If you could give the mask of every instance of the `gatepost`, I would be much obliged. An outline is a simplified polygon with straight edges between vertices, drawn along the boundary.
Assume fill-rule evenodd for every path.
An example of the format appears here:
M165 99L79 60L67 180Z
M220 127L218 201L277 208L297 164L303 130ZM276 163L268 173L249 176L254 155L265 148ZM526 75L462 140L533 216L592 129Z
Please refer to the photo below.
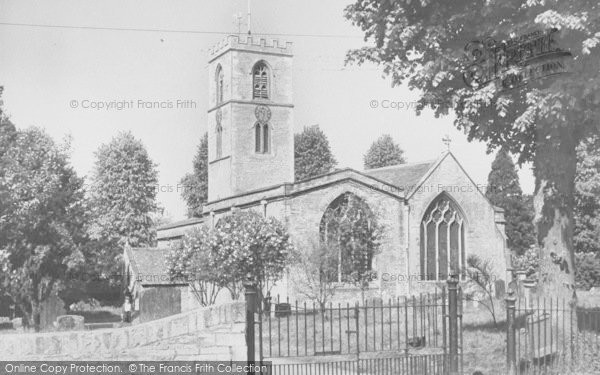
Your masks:
M516 297L514 296L514 292L511 288L505 298L507 315L507 366L509 375L516 375L517 372L516 367L516 346L515 323L515 307Z
M245 338L247 350L247 361L248 365L254 365L255 361L255 314L257 310L257 289L253 282L244 282L245 292L246 316L246 327Z
M448 299L449 313L448 318L449 325L448 329L449 339L449 373L452 375L458 375L458 365L459 361L458 352L458 292L458 277L455 273L450 275L447 281L448 291Z

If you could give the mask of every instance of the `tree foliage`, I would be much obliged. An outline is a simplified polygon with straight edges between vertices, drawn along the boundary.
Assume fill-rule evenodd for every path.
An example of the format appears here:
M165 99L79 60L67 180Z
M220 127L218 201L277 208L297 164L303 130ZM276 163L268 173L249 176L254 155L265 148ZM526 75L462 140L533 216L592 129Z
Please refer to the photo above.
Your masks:
M188 217L200 217L202 214L202 209L208 198L208 135L206 132L202 138L193 161L193 172L185 175L181 180L179 190L188 207Z
M577 150L577 155L578 159L575 183L576 190L575 197L576 208L575 209L575 227L574 234L575 250L578 252L590 252L600 256L600 138L593 138L582 141Z
M173 249L168 258L168 266L170 274L175 277L191 277L195 282L195 288L206 296L203 301L214 302L212 293L224 287L230 291L233 299L238 299L243 282L252 282L265 294L276 281L280 279L286 267L292 248L291 242L284 226L274 218L266 218L253 211L237 211L231 215L221 218L214 229L202 228L186 235L182 248Z
M181 246L173 247L167 257L167 266L171 277L175 279L180 279L188 282L190 287L194 292L198 300L202 306L206 306L214 304L219 293L224 287L230 287L229 282L236 282L231 280L231 276L225 273L221 263L217 262L217 256L218 249L217 242L208 227L202 227L192 230L184 236Z
M493 205L503 208L505 210L506 230L509 248L519 255L522 254L535 243L535 236L533 224L533 212L529 210L522 193L517 172L514 164L508 153L502 148L497 154L488 177L488 182L486 190L486 197L490 200Z
M304 127L302 132L294 135L295 169L295 180L298 181L330 172L336 166L337 162L331 151L327 137L317 124L312 126Z
M84 230L85 211L83 203L83 180L78 177L70 164L68 143L59 146L43 131L37 128L14 131L9 138L5 138L0 153L1 170L0 177L0 291L9 295L25 314L29 324L39 330L41 305L52 293L60 290L64 287L69 272L84 263L80 249L86 238ZM2 119L4 129L15 129L11 126L6 126L6 119Z
M358 0L346 8L346 17L363 30L368 46L348 52L347 62L360 64L370 62L380 65L385 73L391 76L394 85L407 84L410 89L418 89L421 93L417 113L430 106L437 116L453 113L455 126L465 132L470 140L484 141L490 150L502 147L518 157L518 163L532 161L536 180L535 201L535 222L537 238L541 251L540 268L543 292L568 297L574 295L574 263L572 234L574 198L575 148L580 141L600 131L600 72L597 67L600 60L600 14L596 0L566 2L558 0L454 1L450 2L441 0L417 1L402 0L396 1ZM533 80L517 88L502 83L524 67L515 64L515 58L526 57L544 45L549 48L569 49L573 57L565 61L571 74L563 74L540 80ZM501 42L539 30L559 29L560 33L552 32L549 42L521 48L514 56L514 45ZM465 82L470 82L487 67L497 63L503 64L497 78L468 87ZM552 253L565 260L569 265L561 269L551 258Z
M364 169L371 169L395 165L402 164L406 162L403 156L404 151L396 144L391 136L386 134L378 138L370 147L363 158L364 162Z
M158 173L143 144L129 132L124 132L113 138L109 143L101 145L96 154L95 168L92 178L89 206L92 217L89 232L96 244L90 244L88 258L98 274L106 276L120 273L123 250L127 244L133 247L152 245L155 238L155 231L153 227L152 216L158 209L156 201Z
M600 287L600 260L597 254L589 253L578 253L575 258L576 260L576 277L577 287L584 290L588 290L593 287Z
M251 210L236 212L220 219L214 230L218 245L217 261L222 264L227 273L240 282L252 282L265 294L282 275L287 265L286 262L293 247L286 229L279 221L271 217L266 218Z

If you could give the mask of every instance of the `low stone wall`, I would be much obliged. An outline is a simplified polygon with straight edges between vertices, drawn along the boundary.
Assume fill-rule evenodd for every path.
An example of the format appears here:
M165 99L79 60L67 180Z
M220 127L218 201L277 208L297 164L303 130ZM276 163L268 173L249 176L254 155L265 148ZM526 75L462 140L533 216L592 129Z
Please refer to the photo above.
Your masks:
M233 357L241 356L245 345L244 337L245 317L245 306L243 302L234 302L225 304L201 308L184 313L156 320L127 327L93 331L82 331L39 333L12 334L0 335L0 360L37 359L72 359L91 360L99 358L122 357L122 353L133 348L137 348L179 336L197 333L201 337L203 332L208 333L218 330L227 332L227 339L220 345L227 345L236 349L231 351ZM243 360L246 358L230 358L234 360Z

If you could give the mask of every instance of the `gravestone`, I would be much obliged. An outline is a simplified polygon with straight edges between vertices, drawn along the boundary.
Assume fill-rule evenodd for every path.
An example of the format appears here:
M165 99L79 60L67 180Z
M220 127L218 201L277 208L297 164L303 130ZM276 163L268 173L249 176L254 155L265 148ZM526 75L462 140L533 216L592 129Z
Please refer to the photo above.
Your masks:
M77 315L63 315L58 317L55 323L55 326L58 331L67 331L80 330L84 330L85 327L84 322L84 317Z
M17 330L22 330L23 328L22 318L18 317L20 318L16 318L12 319L12 324L14 329Z
M496 280L495 283L495 297L499 299L502 298L504 298L506 292L505 288L505 284L503 280Z

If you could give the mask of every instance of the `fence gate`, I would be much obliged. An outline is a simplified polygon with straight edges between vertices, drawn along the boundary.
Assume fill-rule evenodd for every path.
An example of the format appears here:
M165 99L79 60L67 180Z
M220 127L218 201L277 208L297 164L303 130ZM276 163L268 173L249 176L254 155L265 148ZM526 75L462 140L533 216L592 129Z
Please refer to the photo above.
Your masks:
M250 285L246 285L246 338L249 362L271 361L273 375L334 374L381 374L434 375L462 373L462 293L456 277L450 277L446 287L439 292L386 300L374 300L360 304L328 304L322 306L277 299L271 303L259 300L256 289Z

